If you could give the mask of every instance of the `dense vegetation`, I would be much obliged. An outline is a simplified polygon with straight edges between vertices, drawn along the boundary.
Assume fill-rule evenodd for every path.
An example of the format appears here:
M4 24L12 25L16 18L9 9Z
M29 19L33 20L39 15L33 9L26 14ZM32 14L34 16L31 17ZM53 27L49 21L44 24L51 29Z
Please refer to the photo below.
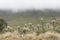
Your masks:
M60 15L60 10L56 10L47 9L43 10L30 10L20 11L20 10L16 12L14 10L14 12L10 10L0 10L0 32L3 32L1 31L5 32L2 34L0 34L0 40L60 40L60 17L59 19ZM8 33L5 33L6 31ZM2 19L1 20L1 18L2 18ZM4 20L3 21L3 19L4 19ZM6 21L5 22L5 20L6 20ZM6 22L7 22L7 23L6 24ZM7 24L8 24L8 25L7 26Z

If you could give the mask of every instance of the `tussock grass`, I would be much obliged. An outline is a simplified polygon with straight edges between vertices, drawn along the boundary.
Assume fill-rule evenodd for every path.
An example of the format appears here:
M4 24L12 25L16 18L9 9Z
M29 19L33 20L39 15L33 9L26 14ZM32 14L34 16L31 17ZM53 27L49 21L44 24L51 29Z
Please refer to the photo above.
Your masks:
M1 34L0 35L0 40L60 40L60 34L58 33L52 32L48 32L42 33L37 36L36 33L34 33L26 34L22 36L17 32L12 32L14 33L8 32L7 33Z

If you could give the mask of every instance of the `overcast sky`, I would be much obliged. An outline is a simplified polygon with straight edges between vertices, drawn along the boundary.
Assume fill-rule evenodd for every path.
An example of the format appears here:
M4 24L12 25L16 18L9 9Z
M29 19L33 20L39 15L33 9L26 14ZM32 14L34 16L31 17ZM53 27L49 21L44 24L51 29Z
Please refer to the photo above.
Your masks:
M53 9L60 8L60 0L0 0L0 9L28 9L32 8L41 9L48 8Z

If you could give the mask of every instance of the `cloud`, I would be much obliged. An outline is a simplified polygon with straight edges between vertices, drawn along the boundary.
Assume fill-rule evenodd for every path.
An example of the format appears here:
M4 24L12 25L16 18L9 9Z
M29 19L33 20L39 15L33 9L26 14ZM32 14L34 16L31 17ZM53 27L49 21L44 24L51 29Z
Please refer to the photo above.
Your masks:
M45 8L59 8L60 6L60 0L0 0L0 9L23 9L34 8L38 9Z

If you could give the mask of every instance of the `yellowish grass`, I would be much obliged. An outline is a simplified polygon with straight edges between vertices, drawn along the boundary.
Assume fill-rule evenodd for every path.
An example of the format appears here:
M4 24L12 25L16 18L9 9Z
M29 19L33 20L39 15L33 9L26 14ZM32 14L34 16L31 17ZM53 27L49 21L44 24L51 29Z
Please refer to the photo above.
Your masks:
M22 36L17 32L16 31L12 33L11 32L3 33L5 34L0 34L0 40L60 40L60 34L58 33L50 32L42 33L37 36L36 33L32 33L26 34Z
M8 32L0 35L0 40L22 40L22 39L19 35L21 34L16 33L12 32L14 33Z

